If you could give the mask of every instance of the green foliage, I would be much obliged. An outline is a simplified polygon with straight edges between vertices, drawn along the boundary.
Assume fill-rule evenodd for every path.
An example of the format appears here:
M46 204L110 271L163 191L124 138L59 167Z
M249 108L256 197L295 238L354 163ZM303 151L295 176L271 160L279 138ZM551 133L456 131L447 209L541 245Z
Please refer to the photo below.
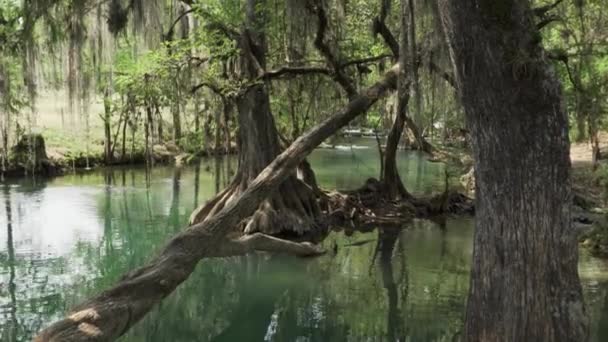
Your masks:
M20 22L21 13L20 9L14 1L10 0L0 0L0 53L5 54L18 52L21 46L20 35Z
M0 63L1 67L0 82L2 85L0 88L0 92L2 92L0 99L0 103L2 106L2 110L10 113L17 114L28 104L26 94L26 90L22 80L21 65L15 57L11 56L7 56L0 53Z

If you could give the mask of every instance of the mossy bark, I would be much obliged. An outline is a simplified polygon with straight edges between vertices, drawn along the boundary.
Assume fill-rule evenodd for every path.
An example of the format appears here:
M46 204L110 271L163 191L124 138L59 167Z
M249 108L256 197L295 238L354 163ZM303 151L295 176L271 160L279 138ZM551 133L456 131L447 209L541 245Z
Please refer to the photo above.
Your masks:
M585 341L587 337L587 320L580 282L577 271L578 251L575 231L571 226L571 200L568 117L563 104L561 87L544 53L528 0L497 1L489 0L439 0L441 18L447 35L459 93L465 109L467 124L471 132L476 182L476 226L474 240L473 263L463 337L465 341Z

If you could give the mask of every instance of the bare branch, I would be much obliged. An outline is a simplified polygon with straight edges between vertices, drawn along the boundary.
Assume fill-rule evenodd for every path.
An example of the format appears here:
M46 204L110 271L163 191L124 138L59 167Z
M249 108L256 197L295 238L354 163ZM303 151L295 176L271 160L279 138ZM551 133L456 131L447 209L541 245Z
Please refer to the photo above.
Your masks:
M181 21L183 17L189 14L194 12L195 10L191 8L183 12L176 18L167 31L168 32L164 35L165 39L169 40L173 37L175 26Z
M436 73L455 89L457 88L457 86L453 75L443 70L436 64L432 61L428 61L428 67L430 71Z
M553 9L563 2L563 0L558 0L554 3L539 7L532 10L534 14L535 15L539 17L544 17L545 14L549 11Z
M399 55L399 44L394 36L386 24L386 18L390 10L391 0L380 0L380 13L373 21L373 31L374 35L378 35L378 34L382 37L392 53L394 58L397 59Z
M537 29L539 30L543 28L549 24L555 21L559 21L562 20L561 17L560 17L556 15L550 15L552 16L547 16L542 20L536 24Z
M558 51L555 51L547 53L547 57L550 59L555 60L562 62L565 66L567 71L568 77L574 88L580 92L584 92L583 85L578 82L577 82L573 76L569 63L569 59L567 55L563 52Z
M331 71L326 67L305 66L301 67L281 67L277 69L273 70L267 71L260 77L263 79L271 79L278 78L282 76L302 75L315 74L319 74L330 75Z
M351 60L344 63L340 64L340 69L341 69L354 65L359 65L371 63L379 61L385 59L393 57L393 55L385 54L364 58Z
M325 10L321 1L317 0L308 0L307 7L309 11L316 15L318 20L317 32L315 37L314 44L317 49L326 60L333 71L333 78L345 91L347 93L348 97L352 99L357 93L357 91L351 79L343 71L337 58L325 41L325 36L328 25L328 19Z
M238 40L240 36L239 32L236 30L220 22L212 22L205 25L206 30L215 31L224 35L230 39L234 40Z
M208 82L203 82L199 84L194 86L193 86L190 92L193 94L197 92L201 88L205 87L209 89L218 95L222 97L226 95L224 91L216 84L215 84Z

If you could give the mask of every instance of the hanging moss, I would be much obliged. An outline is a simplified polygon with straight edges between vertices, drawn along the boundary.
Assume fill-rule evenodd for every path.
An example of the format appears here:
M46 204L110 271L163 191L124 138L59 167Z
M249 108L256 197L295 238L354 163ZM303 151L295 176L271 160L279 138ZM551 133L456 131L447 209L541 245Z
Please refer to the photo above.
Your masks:
M109 11L107 20L108 28L111 33L116 36L126 28L128 21L129 8L123 8L122 4L120 0L112 0L109 5Z

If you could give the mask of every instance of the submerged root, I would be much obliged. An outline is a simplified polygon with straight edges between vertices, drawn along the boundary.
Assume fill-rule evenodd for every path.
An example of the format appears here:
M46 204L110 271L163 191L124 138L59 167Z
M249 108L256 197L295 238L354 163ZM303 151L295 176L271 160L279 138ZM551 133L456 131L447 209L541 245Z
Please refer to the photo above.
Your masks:
M241 238L258 234L290 240L300 240L316 241L322 238L328 231L329 226L343 226L346 222L351 226L363 227L377 225L399 225L409 222L414 218L430 218L447 214L473 214L473 201L465 195L447 190L436 196L429 198L417 198L410 195L394 198L388 186L382 182L371 178L359 189L344 192L314 190L295 177L285 182L272 197L262 202L255 213L234 227L233 237ZM228 205L241 193L239 182L235 182L192 214L190 224L200 223L211 217Z
M318 191L313 189L297 178L293 177L287 180L272 197L262 202L257 211L250 217L242 221L234 230L246 235L261 233L268 235L300 238L305 236L313 237L326 232L325 217L319 206L318 200L319 196ZM215 197L193 212L190 218L190 225L202 222L216 214L233 201L242 192L240 183L236 181Z
M410 221L414 218L428 218L448 214L461 215L475 213L472 199L460 193L448 191L427 199L423 198L416 198L411 196L398 199L391 199L388 187L383 183L372 178L368 180L364 186L352 191L326 193L327 197L325 204L326 209L332 220L333 225L349 221L356 225L391 225L402 224Z

